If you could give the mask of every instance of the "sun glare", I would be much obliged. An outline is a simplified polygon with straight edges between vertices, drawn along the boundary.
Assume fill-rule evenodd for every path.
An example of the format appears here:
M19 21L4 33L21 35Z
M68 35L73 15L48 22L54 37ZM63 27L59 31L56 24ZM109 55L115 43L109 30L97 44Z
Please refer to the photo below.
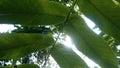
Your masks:
M120 45L119 46L118 44L117 49L120 50Z
M5 24L1 24L0 27L0 33L4 33L8 32L9 34L12 30L16 29L14 26L14 25Z
M73 46L71 40L69 36L66 36L65 40L62 41L62 45L63 44L66 46L71 48Z
M96 68L94 67L100 68L100 66L91 60L81 52L78 50L72 42L70 37L68 36L66 36L65 41L62 42L65 46L70 47L71 47L74 52L79 56L81 57L79 58L82 58L90 68Z

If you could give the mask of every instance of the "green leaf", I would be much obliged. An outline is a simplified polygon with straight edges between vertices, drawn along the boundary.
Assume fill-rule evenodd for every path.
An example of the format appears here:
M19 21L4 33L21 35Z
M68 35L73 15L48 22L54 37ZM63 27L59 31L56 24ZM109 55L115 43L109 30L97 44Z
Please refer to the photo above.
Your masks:
M119 19L120 15L120 13L119 15L120 9L120 4L115 3L117 2L120 3L116 0L115 1L113 0L105 0L107 1L102 0L98 1L99 0L90 0L91 4L95 6L96 8L96 10L97 8L100 13L101 11L101 13L104 17L110 21L111 21L111 22L114 26L118 26L119 29L120 27L120 22L119 24L120 18ZM102 4L101 5L101 3L102 3ZM104 7L104 8L103 9L103 7Z
M112 36L118 40L120 41L120 30L119 32L120 28L120 22L119 24L120 18L120 13L119 15L120 9L120 5L116 5L113 1L114 0L78 0L77 4L79 5L80 11L82 11L85 16L86 16L93 21L95 21L93 22L97 24L95 25L98 25L102 31Z
M32 64L25 64L21 65L18 65L17 68L40 68L36 65ZM0 68L14 68L14 66L2 66L4 67L0 66Z
M80 16L76 16L78 15L71 17L70 21L68 23L65 28L66 33L71 37L74 43L79 50L88 57L97 63L103 68L118 68L118 64L115 56L113 53L113 52L106 42L100 37L90 30L84 22L83 19L80 18Z
M18 1L14 0L0 0L0 23L7 24L20 24L35 25L45 25L56 24L63 23L64 19L67 14L69 10L67 7L59 3L54 2L47 0L16 0Z
M59 44L53 49L52 54L53 59L54 58L61 68L88 68L88 67L82 59L76 54L75 54L71 48L68 48L62 45L63 44Z
M52 36L39 34L31 34L23 33L15 34L17 33L9 34L5 33L7 34L0 34L0 51L1 49L0 54L0 59L16 59L24 56L30 53L43 49L51 45L53 41Z

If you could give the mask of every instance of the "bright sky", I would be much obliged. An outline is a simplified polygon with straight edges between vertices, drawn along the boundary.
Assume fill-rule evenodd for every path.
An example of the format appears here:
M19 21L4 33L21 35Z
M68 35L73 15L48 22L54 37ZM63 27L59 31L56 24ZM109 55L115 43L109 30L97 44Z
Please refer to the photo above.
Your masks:
M90 28L92 30L97 34L100 34L101 32L101 30L89 19L85 16L83 15L80 16L85 20L85 22ZM96 27L98 28L95 28Z

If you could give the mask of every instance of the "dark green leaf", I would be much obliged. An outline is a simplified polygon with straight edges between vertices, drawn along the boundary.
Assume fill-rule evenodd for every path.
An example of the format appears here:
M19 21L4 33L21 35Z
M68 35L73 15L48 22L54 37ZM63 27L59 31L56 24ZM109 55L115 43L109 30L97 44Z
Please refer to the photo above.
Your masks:
M61 3L52 2L48 0L0 0L0 23L9 24L20 24L35 25L42 24L40 25L45 25L56 24L63 23L64 19L67 14L69 10L68 8L63 5L59 4Z
M32 64L25 64L21 65L18 65L17 68L40 68L36 65ZM14 68L14 66L6 66L2 67L2 65L0 68Z
M39 34L32 34L22 33L18 34L14 33L16 34L0 34L0 51L1 49L0 54L0 59L16 59L24 56L30 53L37 51L41 49L43 49L51 45L53 40L51 36Z

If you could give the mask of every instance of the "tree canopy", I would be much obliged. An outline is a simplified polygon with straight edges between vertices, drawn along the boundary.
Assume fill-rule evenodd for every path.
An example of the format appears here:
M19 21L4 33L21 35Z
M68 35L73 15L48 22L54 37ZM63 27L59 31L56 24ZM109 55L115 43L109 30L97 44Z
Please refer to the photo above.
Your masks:
M69 35L71 38L73 43L74 43L78 50L88 57L96 63L102 68L119 68L118 65L119 67L117 56L119 55L119 51L117 48L118 44L119 46L120 38L120 33L119 29L120 24L118 23L120 19L120 13L119 15L120 9L120 1L118 0L0 0L0 24L10 24L14 25L17 29L15 29L9 33L0 33L0 60L3 61L7 61L11 59L16 60L20 60L22 56L23 57L27 56L32 53L37 51L46 50L43 52L47 52L47 55L45 54L42 55L46 55L44 63L45 65L50 55L54 58L61 68L89 68L85 61L76 54L75 53L71 48L67 48L57 41L60 39L60 35L62 34ZM85 19L80 15L84 15L91 20L96 24L96 27L100 28L102 32L98 35L93 32L87 25L85 22ZM17 68L39 68L39 67L33 64L28 64L26 61L26 64L22 64L17 66ZM14 62L12 66L0 66L0 68L15 68L16 64L15 66ZM41 53L37 53L37 58L41 57L40 56ZM55 34L59 35L57 37L53 37L54 33ZM28 58L26 57L27 58L23 60L25 60ZM21 25L19 26L16 25Z

